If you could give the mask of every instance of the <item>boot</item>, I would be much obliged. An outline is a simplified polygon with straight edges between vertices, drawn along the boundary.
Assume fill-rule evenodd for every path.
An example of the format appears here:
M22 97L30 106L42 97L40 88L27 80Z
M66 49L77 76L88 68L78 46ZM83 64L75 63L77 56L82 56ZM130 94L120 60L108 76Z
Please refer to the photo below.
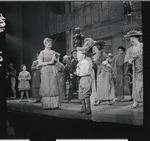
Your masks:
M91 102L90 104L90 98L86 98L87 107L85 113L85 114L89 115L87 114L91 114L91 104L90 106Z
M81 110L77 113L84 113L86 109L86 107L85 100L81 100L82 105Z
M139 103L135 101L134 100L133 107L134 108L135 108L139 106Z

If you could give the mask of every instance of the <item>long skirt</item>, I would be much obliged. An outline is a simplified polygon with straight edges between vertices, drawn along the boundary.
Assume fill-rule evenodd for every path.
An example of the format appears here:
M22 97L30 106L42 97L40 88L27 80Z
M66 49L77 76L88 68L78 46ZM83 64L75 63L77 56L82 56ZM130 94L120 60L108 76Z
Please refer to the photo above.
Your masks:
M133 78L133 90L132 88L133 97L134 101L138 102L142 102L143 100L143 72L136 73L135 71L135 76Z
M123 81L123 74L117 74L117 76L115 80L115 93L116 97L118 100L122 100L124 98L124 94L123 91L124 93L123 86L124 86Z
M107 72L103 70L101 72L97 77L97 100L113 100L115 97L115 93L114 82L112 74L112 72Z
M47 66L43 66L41 70L41 80L40 89L39 93L42 98L41 100L42 104L42 106L44 109L51 108L56 108L60 107L60 103L59 96L60 95L59 88L59 84L57 75L54 71L54 66L49 65Z

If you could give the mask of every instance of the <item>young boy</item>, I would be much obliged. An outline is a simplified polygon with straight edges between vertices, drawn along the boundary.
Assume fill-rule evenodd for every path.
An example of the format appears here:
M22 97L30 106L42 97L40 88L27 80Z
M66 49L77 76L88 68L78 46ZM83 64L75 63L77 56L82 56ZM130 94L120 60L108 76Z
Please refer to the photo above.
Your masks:
M92 67L92 63L90 63L90 61L86 59L86 48L82 48L84 47L80 48L77 48L77 58L79 62L77 65L77 70L76 68L77 74L80 78L79 83L79 94L78 96L81 101L82 105L81 111L79 111L80 113L91 114L90 98L92 90L92 79L91 75Z

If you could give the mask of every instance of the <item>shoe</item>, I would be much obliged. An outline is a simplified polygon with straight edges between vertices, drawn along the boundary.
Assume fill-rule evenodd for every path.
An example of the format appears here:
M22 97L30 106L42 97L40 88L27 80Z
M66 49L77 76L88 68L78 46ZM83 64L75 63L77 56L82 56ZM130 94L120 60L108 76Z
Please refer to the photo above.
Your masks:
M134 107L132 108L136 108L140 105L138 104L140 103L134 102L132 106Z
M81 110L77 112L79 113L85 113L85 110L81 109Z
M115 102L117 99L118 98L114 98L113 101Z
M50 108L42 108L45 110L50 110Z
M86 110L86 108L83 108L83 105L80 111L77 112L80 113L84 113Z
M88 115L92 113L90 108L88 108L85 110L85 114Z
M16 102L21 102L22 100L21 99Z
M28 98L28 102L31 102L30 98L29 100Z
M39 103L41 102L37 100L33 103Z
M107 102L109 102L108 105L113 105L113 103L109 101Z
M66 101L69 103L71 103L71 100Z
M133 101L133 99L128 100L131 101Z
M93 104L95 105L93 106L96 106L100 105L101 101L99 100Z

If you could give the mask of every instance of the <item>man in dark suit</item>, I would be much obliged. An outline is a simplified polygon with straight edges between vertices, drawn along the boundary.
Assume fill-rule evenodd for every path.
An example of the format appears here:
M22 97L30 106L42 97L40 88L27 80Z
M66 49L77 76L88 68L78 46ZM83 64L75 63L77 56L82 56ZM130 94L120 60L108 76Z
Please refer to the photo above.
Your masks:
M71 64L74 75L73 82L72 80L73 87L73 91L74 93L78 92L78 78L76 73L77 63L78 65L77 54L77 50L73 50L71 53L71 54L73 57L72 61L71 59Z
M84 36L81 31L81 28L80 27L76 27L75 30L75 35L73 37L73 42L74 40L73 46L74 48L81 47L83 46L84 40Z

